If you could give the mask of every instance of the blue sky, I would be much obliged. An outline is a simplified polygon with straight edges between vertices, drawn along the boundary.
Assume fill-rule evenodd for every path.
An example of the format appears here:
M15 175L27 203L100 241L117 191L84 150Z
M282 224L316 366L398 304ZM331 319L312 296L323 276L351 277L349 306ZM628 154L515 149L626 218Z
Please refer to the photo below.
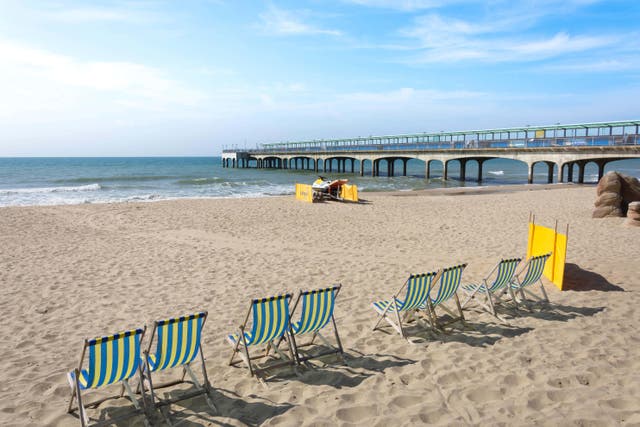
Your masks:
M173 1L0 1L0 156L77 156L210 155L219 153L223 146L254 147L260 143L293 140L611 120L639 119L640 111L640 1L552 0L505 1L445 0Z

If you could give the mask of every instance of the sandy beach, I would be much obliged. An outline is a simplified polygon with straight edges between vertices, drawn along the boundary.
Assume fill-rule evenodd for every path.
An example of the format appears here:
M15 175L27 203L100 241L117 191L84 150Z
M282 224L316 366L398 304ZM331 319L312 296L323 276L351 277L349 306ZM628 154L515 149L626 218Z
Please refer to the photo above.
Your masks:
M640 332L639 230L622 226L623 218L591 219L596 188L573 186L522 186L503 191L446 191L362 194L367 204L301 203L292 196L254 199L218 199L0 209L0 320L0 424L7 426L79 426L78 418L65 413L70 391L64 375L78 363L83 339L152 324L153 320L208 310L209 316L203 334L203 347L218 413L212 413L201 396L172 406L172 415L178 425L489 425L640 425ZM412 346L398 336L371 330L376 317L370 302L390 297L411 273L425 272L464 262L468 264L462 283L479 281L502 257L524 256L529 212L534 212L539 223L552 226L555 220L570 224L565 292L545 282L551 305L507 317L507 324L474 307L464 311L471 328L435 335L410 327L418 343ZM343 285L337 304L336 319L349 366L332 357L313 362L316 369L304 369L299 377L284 370L263 388L244 368L227 366L231 348L223 337L241 324L251 298L326 286L337 282ZM95 419L130 407L127 400L108 402L89 412Z

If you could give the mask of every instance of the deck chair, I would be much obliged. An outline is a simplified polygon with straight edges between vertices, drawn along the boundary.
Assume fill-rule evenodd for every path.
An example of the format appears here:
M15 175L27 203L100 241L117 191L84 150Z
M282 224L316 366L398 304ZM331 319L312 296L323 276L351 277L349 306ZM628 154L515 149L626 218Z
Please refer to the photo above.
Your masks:
M118 417L100 421L91 425L96 426L113 424L139 414L145 414L145 425L149 425L146 418L146 405L143 395L141 407L132 391L128 380L137 374L142 382L140 359L140 344L146 329L135 329L111 335L92 339L85 339L83 348L78 367L66 375L71 389L71 398L67 412L72 413L77 410L82 427L90 425L90 419L86 412L86 407L95 407L107 400L123 397L125 392L133 404L135 410ZM121 391L119 395L105 398L88 403L84 402L82 393L90 389L96 389L116 383L121 383ZM88 350L88 366L83 370L83 362ZM73 406L77 398L77 409Z
M252 300L246 317L237 334L228 334L227 339L234 349L228 365L235 365L244 360L249 370L250 376L255 376L263 383L262 373L270 369L282 366L295 364L291 342L285 335L290 327L290 318L289 305L291 298L291 294L284 294L274 297ZM253 363L253 360L269 358L271 348L281 359L281 363L272 363L268 366L260 367ZM289 350L289 358L282 353L276 344L282 337L286 340ZM261 346L266 346L262 355L250 356L250 347ZM249 332L245 332L250 315L252 318L252 325ZM240 356L240 360L234 360L236 355Z
M506 291L510 294L512 300L517 308L517 302L511 284L515 274L517 266L520 262L522 258L512 258L510 259L502 259L479 284L473 284L461 285L462 290L467 296L461 306L463 309L477 294L481 294L485 296L485 301L477 300L481 305L495 316L498 317L495 304ZM495 272L495 276L490 284L489 283Z
M185 316L155 321L148 347L144 352L143 387L147 386L151 395L152 409L161 409L162 414L169 425L171 424L168 415L162 412L162 408L176 402L184 400L200 395L204 396L209 407L216 412L216 408L211 399L211 386L208 379L201 343L202 330L208 315L207 311ZM192 383L196 389L182 394L172 399L162 399L158 397L157 390L163 388L182 383ZM182 368L182 376L178 379L167 383L155 384L152 379L155 373L173 368ZM192 370L190 365L199 355L200 359L203 377L203 384L201 385ZM155 341L155 353L150 352ZM187 373L191 381L185 380Z
M439 280L433 282L432 288L426 303L428 316L431 324L434 329L441 329L446 325L459 321L464 322L465 320L457 293L460 284L463 271L467 264L463 264L443 269L442 268ZM438 322L438 317L436 311L436 307L441 307L444 311L453 318L445 323ZM452 310L445 305L452 297L455 301L459 316L456 317ZM432 296L435 290L436 292L435 296Z
M339 354L344 362L344 353L338 332L334 316L335 301L341 288L340 283L331 287L308 291L301 291L298 296L291 311L291 316L294 317L299 306L300 318L298 321L292 321L290 325L290 335L293 352L297 363L300 364L312 359L331 354ZM313 345L317 337L329 349L313 355L305 354L301 354L300 348ZM330 344L328 340L322 335L320 331L327 326L330 321L332 323L335 337L336 345ZM297 342L296 337L312 334L309 342L302 344Z
M384 320L400 334L404 338L412 342L406 335L403 324L411 320L420 320L417 316L417 311L425 309L431 288L432 284L440 278L441 271L429 273L410 275L400 289L388 300L372 302L372 307L378 314L378 318L373 328L374 331L379 328L380 323ZM404 292L404 299L400 300L397 298ZM415 319L409 319L412 315Z
M530 296L539 301L549 302L549 300L541 280L542 275L547 261L551 255L551 253L530 257L519 273L517 273L512 281L510 286L513 291L519 294L525 304L527 300L525 294L525 293ZM539 283L542 294L542 299L527 289L527 288L535 284L535 283ZM524 273L524 276L520 280L520 276Z

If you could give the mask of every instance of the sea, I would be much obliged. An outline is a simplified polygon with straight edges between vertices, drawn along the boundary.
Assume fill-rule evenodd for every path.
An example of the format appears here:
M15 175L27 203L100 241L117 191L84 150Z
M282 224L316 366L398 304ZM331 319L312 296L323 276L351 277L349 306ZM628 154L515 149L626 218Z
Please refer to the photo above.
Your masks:
M75 158L0 158L0 207L18 206L140 202L187 198L252 198L294 194L295 183L312 183L319 175L312 171L292 170L222 168L221 157L175 157ZM417 160L409 160L407 167L407 176L399 176L402 172L401 161L395 164L396 176L371 177L368 170L363 177L358 174L330 172L319 172L327 178L346 178L357 185L360 191L407 191L447 187L504 185L523 184L527 182L527 166L521 162L504 159L492 159L483 164L483 182L477 183L477 164L472 161L467 164L467 181L459 181L458 162L451 162L448 181L443 180L441 164L433 161L430 179L425 178L425 163ZM607 164L605 171L614 170L640 178L640 159L619 160ZM547 165L540 164L534 169L534 183L547 183ZM585 183L597 182L597 167L591 162L585 169ZM380 171L383 176L387 167L383 162Z

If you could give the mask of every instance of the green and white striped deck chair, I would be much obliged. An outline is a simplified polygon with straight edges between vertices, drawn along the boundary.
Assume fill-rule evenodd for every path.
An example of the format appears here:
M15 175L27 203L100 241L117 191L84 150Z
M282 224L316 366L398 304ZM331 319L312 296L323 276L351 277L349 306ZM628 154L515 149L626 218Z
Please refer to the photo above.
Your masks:
M494 299L499 300L504 293L508 291L517 309L517 302L510 284L514 277L517 266L520 262L522 258L511 258L509 259L502 259L479 284L471 284L461 285L462 290L468 295L460 307L464 308L477 294L481 294L485 296L487 302L477 301L496 317L498 316L495 306ZM495 277L489 285L489 283L495 272Z
M384 320L391 326L404 338L411 342L405 332L403 324L409 321L409 317L413 315L417 319L416 315L418 311L426 308L426 304L428 299L432 284L440 278L441 271L428 273L418 274L411 274L395 295L388 300L372 302L372 307L378 314L378 318L373 328L374 331L379 328L380 323ZM404 290L404 299L401 300L397 298Z
M281 366L295 364L290 340L285 337L290 327L290 317L289 304L292 297L290 293L272 297L252 300L246 317L237 334L229 334L226 339L233 346L233 350L229 365L234 365L244 361L249 369L250 376L255 376L262 382L261 375L264 371ZM282 363L273 363L263 367L258 367L252 360L269 358L271 347L282 360ZM281 338L285 339L289 348L289 359L281 352L276 344ZM262 355L250 356L250 347L266 346ZM250 317L252 317L252 325L249 332L245 332ZM234 360L237 354L241 360Z
M204 311L195 314L155 321L148 347L144 352L143 385L149 387L153 409L200 395L204 395L208 405L216 412L216 408L211 399L211 386L209 382L201 344L202 332L208 313ZM182 394L170 399L160 399L157 393L158 389L186 382L192 383L196 389ZM151 377L158 372L173 368L182 368L182 374L180 379L161 384L154 384ZM202 386L191 369L191 364L199 355L203 377ZM170 424L169 417L162 412L166 422ZM187 373L192 381L184 381ZM150 352L155 341L155 353Z
M458 321L464 322L464 315L457 295L457 291L460 285L463 271L467 264L463 264L447 268L441 269L441 274L438 281L434 281L427 303L430 321L434 328L440 328L445 325ZM436 307L441 307L444 311L452 317L452 319L443 324L439 324L436 312ZM454 299L459 313L457 318L453 311L444 305L452 298Z
M335 302L341 287L340 283L331 287L308 291L301 291L298 296L291 311L291 315L295 316L297 308L300 307L300 319L297 321L292 321L290 327L291 342L295 358L297 363L302 363L312 359L331 354L339 354L344 359L344 353L334 317ZM300 348L313 345L317 336L328 349L324 351L313 355L305 354L301 354ZM329 341L319 332L330 323L332 323L336 342L335 346L329 343ZM296 337L311 334L311 340L305 344L300 344L296 341Z
M112 424L139 414L144 414L146 423L145 403L143 395L141 408L127 380L138 374L141 382L140 344L146 329L135 329L107 336L85 340L78 368L66 374L71 388L71 398L68 409L69 414L78 409L81 426L89 426L90 419L86 412L86 407L94 407L107 400L124 396L125 391L136 409L121 416L91 424L95 426ZM120 382L122 390L118 396L108 397L88 403L83 402L82 393L90 389L96 389ZM88 351L88 363L85 370L83 366L83 362ZM78 404L77 409L73 405L75 398Z
M539 301L549 302L549 300L541 280L542 275L547 261L551 255L551 253L530 257L519 273L515 276L510 285L512 290L520 294L521 298L526 301L525 293ZM535 283L539 283L542 294L542 299L527 289L527 288L535 284ZM524 273L524 276L520 280L520 276Z

